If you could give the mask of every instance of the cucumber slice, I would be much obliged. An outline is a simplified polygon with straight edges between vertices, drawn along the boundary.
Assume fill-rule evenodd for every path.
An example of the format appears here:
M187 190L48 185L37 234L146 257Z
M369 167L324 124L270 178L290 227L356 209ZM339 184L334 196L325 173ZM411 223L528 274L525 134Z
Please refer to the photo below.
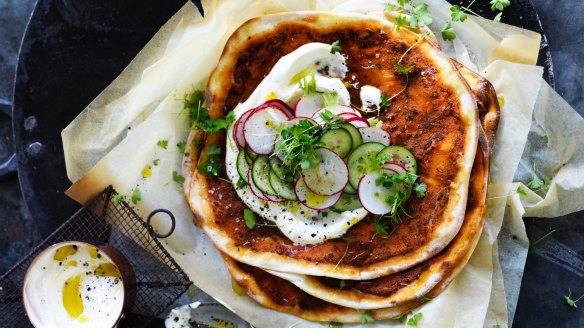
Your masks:
M286 175L286 171L284 168L282 161L275 156L271 156L269 160L270 164L271 171L274 171L278 178L285 181L288 180Z
M352 187L350 183L348 183L343 192L346 194L352 195L356 195L357 194L357 190Z
M355 195L353 195L343 194L339 200L332 208L334 210L339 212L350 211L363 207L359 200L359 198Z
M349 154L352 149L353 143L351 135L348 131L342 128L337 128L326 131L322 134L318 141L323 143L325 148L327 148L331 150L341 157L344 158Z
M238 153L236 165L238 173L239 173L241 179L242 179L247 182L247 178L249 169L249 165L244 151L243 150Z
M414 155L406 148L402 146L394 145L385 147L377 156L378 159L386 158L386 162L393 162L398 164L404 167L409 172L413 174L417 174L417 167L418 169L417 161Z
M270 169L269 160L268 156L258 156L254 161L252 165L251 172L251 176L254 183L260 191L268 195L276 196L276 192L272 187L269 180L269 175Z
M373 172L377 168L376 158L377 154L386 147L382 144L373 142L368 143L364 143L352 151L347 160L347 165L349 169L349 182L354 189L358 191L359 182L362 177L366 174Z
M348 131L351 135L353 143L352 148L353 149L357 148L357 147L363 143L362 135L361 134L358 128L357 128L351 124L347 123L338 123L333 126L334 127L342 128Z
M252 165L253 161L257 158L258 155L254 153L248 148L246 147L244 150L248 164L248 165Z
M271 185L277 196L283 199L290 200L297 200L293 184L280 179L274 170L270 170L269 177L269 181Z

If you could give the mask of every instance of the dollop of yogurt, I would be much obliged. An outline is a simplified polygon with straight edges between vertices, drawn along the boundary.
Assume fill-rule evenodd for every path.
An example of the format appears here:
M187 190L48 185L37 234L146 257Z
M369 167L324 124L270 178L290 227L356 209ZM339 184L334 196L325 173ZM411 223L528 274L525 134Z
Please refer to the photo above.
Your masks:
M245 102L238 105L234 111L237 117L273 98L280 99L292 106L302 95L302 79L313 74L317 92L336 92L341 105L350 105L350 96L343 80L347 72L346 59L339 53L331 53L331 46L323 43L308 43L280 59L269 73ZM316 244L329 239L341 237L351 227L367 216L367 211L362 208L350 211L341 212L313 210L296 201L288 201L281 203L269 202L256 197L248 186L236 187L236 191L241 200L253 211L264 218L275 223L284 235L297 244ZM240 178L236 165L237 158L239 151L233 139L232 125L227 132L226 167L228 177L235 185Z

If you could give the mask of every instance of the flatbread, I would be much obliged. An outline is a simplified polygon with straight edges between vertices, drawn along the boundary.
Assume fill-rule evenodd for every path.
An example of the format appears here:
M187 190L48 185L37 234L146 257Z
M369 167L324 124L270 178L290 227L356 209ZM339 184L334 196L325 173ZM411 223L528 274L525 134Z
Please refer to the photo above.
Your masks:
M466 216L461 230L449 246L434 258L423 264L404 272L370 281L345 282L345 286L341 289L338 281L323 283L323 278L309 277L290 279L283 279L259 269L239 263L223 254L226 263L234 279L247 290L248 294L262 305L276 310L293 314L308 320L323 321L360 322L365 309L372 309L371 314L377 320L390 319L404 314L423 303L426 298L434 298L449 285L465 266L473 252L479 239L483 225L487 191L489 166L494 138L499 120L499 106L494 90L488 81L460 65L461 72L472 88L478 104L482 129L485 133L473 165ZM370 294L355 290L353 283L361 284L366 283L372 291L376 285L379 289L396 287L394 285L406 285L385 299L390 300L385 306L371 307L363 306L364 301L375 302ZM404 281L402 277L408 277L408 272L416 272L417 277L415 281ZM439 278L434 284L427 284L430 277ZM339 306L339 299L349 300ZM382 300L378 300L377 305L383 305Z
M279 58L308 42L330 43L339 40L347 60L351 83L372 85L391 95L399 93L408 78L409 86L394 100L390 110L382 112L380 117L394 144L405 145L418 158L420 180L428 185L427 197L420 199L413 197L406 205L407 214L389 238L374 237L372 218L366 218L349 229L348 236L357 241L350 243L339 238L314 245L296 245L273 227L258 226L250 230L246 228L243 218L244 205L238 197L231 183L195 172L191 178L187 198L199 225L219 249L240 262L270 270L293 273L356 280L372 279L405 270L432 257L446 247L458 232L463 221L470 173L475 154L478 137L476 106L469 88L449 59L428 42L405 30L395 31L393 24L385 19L358 14L310 13L276 14L250 20L237 30L229 40L216 69L210 77L207 90L207 105L213 118L221 117L247 98ZM202 151L214 144L224 147L226 137L221 134L208 134ZM392 65L402 58L402 66L416 65L406 77ZM351 88L350 93L354 103L359 106L358 88ZM197 161L206 160L203 153Z

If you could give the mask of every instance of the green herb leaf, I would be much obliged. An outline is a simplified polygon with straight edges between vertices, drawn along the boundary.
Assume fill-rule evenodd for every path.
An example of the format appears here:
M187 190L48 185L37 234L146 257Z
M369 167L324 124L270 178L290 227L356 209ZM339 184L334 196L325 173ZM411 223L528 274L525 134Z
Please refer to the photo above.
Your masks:
M527 195L526 191L520 186L518 186L516 190L516 193L522 195Z
M340 283L339 286L341 290L343 288L346 287L346 283L345 280L340 280Z
M206 161L198 165L197 169L200 173L214 176L218 177L221 173L221 148L214 144L208 147L205 153L207 157Z
M450 21L447 21L443 27L441 31L442 38L447 41L451 41L455 39L456 39L456 33Z
M227 129L229 125L235 121L235 115L233 111L228 113L225 118L215 119L210 118L208 110L202 106L205 100L204 91L200 90L196 90L189 94L185 94L183 101L184 108L189 111L191 120L201 129L206 132L217 132L223 129Z
M337 41L335 41L331 44L331 48L330 53L333 54L334 54L341 51L340 43L338 39Z
M492 11L502 11L511 4L510 0L491 0L490 2Z
M424 3L417 5L413 7L412 13L409 22L410 27L414 28L422 26L427 26L431 25L433 20L431 15L428 11L428 5Z
M573 300L570 298L571 294L571 290L569 287L569 291L568 295L564 295L564 298L567 304L572 307L575 308L577 308L577 304L576 303L581 300L584 296L584 294L581 295L578 299L574 300Z
M461 9L459 5L455 5L450 8L451 14L451 18L453 22L464 22L468 17L466 13Z
M419 322L422 318L423 316L424 315L420 312L415 314L410 318L409 318L407 322L408 326L414 327L418 327Z
M337 115L331 112L330 110L326 109L324 111L319 114L319 115L323 120L325 124L325 125L329 125L335 122L340 122L344 121L344 118Z
M423 183L415 183L413 187L413 190L418 198L424 198L427 190L427 185Z
M398 63L395 63L394 66L403 74L407 75L415 66L416 65L412 65L408 67L405 67Z
M157 142L157 146L161 147L159 148L167 149L168 145L168 140L158 140Z
M329 324L329 328L343 328L343 323L335 322L330 322Z
M386 92L382 93L380 100L380 105L383 109L383 107L387 107L391 106L391 101L387 94L385 93Z
M372 312L368 310L363 313L361 320L361 324L370 324L375 322L375 320L372 316Z
M389 227L389 224L387 220L381 217L374 217L373 221L374 225L375 233L372 237L372 239L377 235L381 236L381 238L386 239L387 239L389 235L388 231Z
M116 193L116 194L112 196L112 202L115 204L119 204L125 201L126 197L123 195Z
M404 7L406 3L410 2L410 0L397 0L398 4L403 7L403 5Z
M253 229L256 224L255 213L252 211L248 209L244 209L244 216L245 224L249 229Z
M140 189L136 187L132 190L131 199L132 203L136 204L142 200L141 196L142 197Z
M173 171L172 176L172 180L177 183L180 184L182 184L185 180L185 178L180 174L176 171Z
M493 20L496 22L500 22L502 18L503 12L499 12L494 18Z
M399 315L401 316L397 316L392 318L393 320L397 320L401 323L403 323L405 318L404 315Z
M236 184L237 188L241 189L242 188L248 184L244 179L240 178L239 178L238 182Z
M152 160L154 161L152 162L154 166L158 166L159 164L160 159L154 159L156 160Z
M421 303L423 304L428 302L432 300L432 299L425 296L423 296L420 300Z
M177 143L177 145L176 145L179 150L180 153L183 154L185 153L186 142L184 141L180 141L182 142Z
M395 28L396 32L400 32L399 31L408 21L406 16L402 14L399 14L395 19Z

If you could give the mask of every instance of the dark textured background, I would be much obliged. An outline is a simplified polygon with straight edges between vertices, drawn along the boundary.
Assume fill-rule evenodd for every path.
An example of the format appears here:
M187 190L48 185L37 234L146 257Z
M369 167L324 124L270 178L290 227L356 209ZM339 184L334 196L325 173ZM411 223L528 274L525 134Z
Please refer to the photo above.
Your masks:
M584 300L581 309L568 308L562 297L570 286L578 296L584 292L584 219L584 212L565 217L551 220L541 219L535 220L527 219L528 234L535 239L552 229L558 229L550 238L540 243L536 254L528 258L514 327L584 327ZM581 17L584 12L584 0L532 0L539 14L552 51L556 82L556 89L580 114L584 114L584 78L582 74L584 63L584 22ZM7 270L41 240L41 234L35 221L27 208L20 192L18 178L13 176L0 181L0 274ZM29 16L33 9L35 0L0 0L0 110L4 113L10 113L12 100L14 76L20 42ZM8 159L13 152L11 119L6 115L0 114L0 163Z

